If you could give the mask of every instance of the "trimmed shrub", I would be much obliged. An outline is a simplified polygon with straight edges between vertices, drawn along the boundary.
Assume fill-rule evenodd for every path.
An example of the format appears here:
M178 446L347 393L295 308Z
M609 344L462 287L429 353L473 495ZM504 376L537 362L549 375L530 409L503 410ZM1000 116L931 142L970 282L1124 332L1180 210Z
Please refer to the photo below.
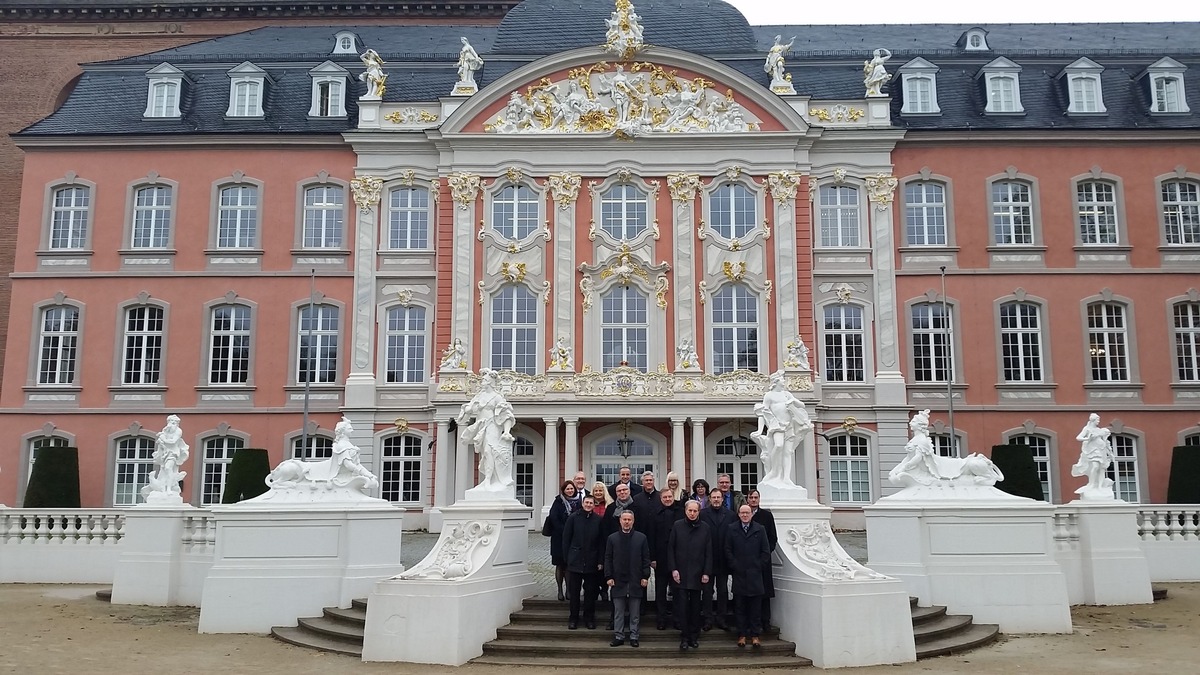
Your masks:
M1173 448L1166 502L1172 504L1200 504L1200 446L1177 446Z
M996 483L995 487L1009 494L1043 501L1048 498L1043 492L1036 465L1033 459L1031 447L1021 444L993 445L991 459L1004 475L1005 480Z
M271 469L267 450L260 448L241 448L235 450L229 467L221 503L226 504L235 503L258 496L269 489L264 482Z
M24 508L81 508L80 490L78 449L73 447L45 447L38 450L24 499Z

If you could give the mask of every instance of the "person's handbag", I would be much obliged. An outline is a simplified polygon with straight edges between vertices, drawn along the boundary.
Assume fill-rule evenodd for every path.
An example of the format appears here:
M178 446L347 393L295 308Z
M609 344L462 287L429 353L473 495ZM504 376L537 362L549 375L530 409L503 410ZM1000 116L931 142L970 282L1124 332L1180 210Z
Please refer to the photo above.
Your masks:
M544 522L541 532L543 536L550 537L553 533L553 524L548 517Z

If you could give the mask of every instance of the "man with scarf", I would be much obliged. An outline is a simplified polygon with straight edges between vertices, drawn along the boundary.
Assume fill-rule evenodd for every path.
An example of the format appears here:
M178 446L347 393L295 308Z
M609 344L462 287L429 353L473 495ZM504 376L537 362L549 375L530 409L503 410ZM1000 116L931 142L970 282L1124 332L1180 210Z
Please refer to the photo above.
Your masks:
M708 526L699 519L700 505L690 500L685 507L685 519L675 522L669 538L667 562L676 586L676 614L681 630L680 650L685 651L689 648L697 648L700 630L701 588L710 581L713 565L713 552L711 546L711 536Z
M627 631L631 647L639 647L640 608L651 571L648 541L645 535L634 530L635 515L631 510L624 510L619 519L620 530L608 537L605 550L604 573L613 605L614 627L614 637L609 646L622 646Z
M590 494L583 498L582 508L569 517L563 533L563 545L567 560L569 607L568 629L577 629L580 616L580 598L583 594L583 619L588 629L595 629L596 590L603 567L602 562L604 541L601 536L601 519L593 514L594 500Z

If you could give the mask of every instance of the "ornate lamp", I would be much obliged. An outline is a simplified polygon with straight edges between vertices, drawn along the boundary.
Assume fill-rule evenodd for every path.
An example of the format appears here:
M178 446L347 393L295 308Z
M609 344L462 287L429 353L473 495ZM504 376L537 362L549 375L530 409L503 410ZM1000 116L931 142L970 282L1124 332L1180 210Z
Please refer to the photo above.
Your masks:
M732 441L735 457L739 459L743 458L748 454L751 441L749 438L743 435L743 420L739 418L735 422L735 434Z
M624 435L617 441L619 453L623 459L628 459L632 452L632 448L635 440L628 437L628 431L631 421L627 419L622 421L621 426Z

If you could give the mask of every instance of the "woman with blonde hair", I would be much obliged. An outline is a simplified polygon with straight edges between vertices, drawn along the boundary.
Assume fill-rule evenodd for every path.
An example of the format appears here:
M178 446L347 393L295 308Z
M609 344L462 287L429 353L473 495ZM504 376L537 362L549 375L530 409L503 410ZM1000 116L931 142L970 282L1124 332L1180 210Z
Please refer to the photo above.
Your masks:
M666 482L666 490L673 493L676 503L681 504L690 497L687 491L682 484L678 475L673 471L667 473Z

